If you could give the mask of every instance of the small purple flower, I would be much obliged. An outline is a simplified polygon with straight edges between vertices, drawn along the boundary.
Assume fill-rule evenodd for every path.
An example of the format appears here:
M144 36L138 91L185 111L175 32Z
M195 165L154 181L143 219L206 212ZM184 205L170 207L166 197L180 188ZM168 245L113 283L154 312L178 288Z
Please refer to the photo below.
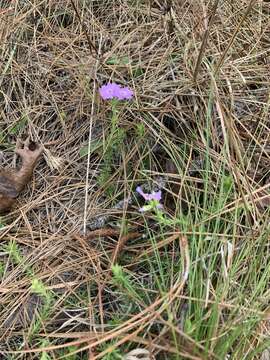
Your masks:
M149 194L145 193L144 192L141 187L142 186L137 186L136 190L147 202L149 199Z
M120 96L119 95L120 87L118 84L114 83L108 83L108 84L101 86L101 88L99 90L100 95L104 101L105 100L112 99L112 98Z
M122 89L121 87L118 95L118 99L121 100L128 99L128 100L132 98L133 96L133 91L127 87L123 87Z
M144 192L140 186L139 185L136 189L137 192L147 201L156 200L158 203L161 199L161 190L160 190L156 192L153 191L152 193L148 193L148 194Z
M144 212L157 209L162 209L163 207L161 203L160 205L161 195L162 195L161 190L160 190L156 192L153 191L152 193L146 193L142 190L141 186L137 186L136 190L148 203L139 209L140 212Z
M99 93L103 100L107 100L115 98L119 100L131 99L133 96L133 91L127 87L122 87L119 85L115 83L108 83L108 84L101 86L100 90L99 88Z

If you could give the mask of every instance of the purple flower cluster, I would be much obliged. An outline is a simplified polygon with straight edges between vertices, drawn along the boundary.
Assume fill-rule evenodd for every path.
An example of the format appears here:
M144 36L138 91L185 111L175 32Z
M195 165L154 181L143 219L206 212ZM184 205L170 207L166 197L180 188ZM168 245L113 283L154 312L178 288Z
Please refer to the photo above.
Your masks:
M126 87L122 87L119 85L115 83L108 83L108 84L101 86L99 90L99 93L103 100L107 100L115 98L119 100L123 100L127 99L128 100L132 98L134 94L133 95L133 91L130 88Z
M146 201L157 200L155 201L160 201L161 199L161 190L160 190L156 192L153 191L152 193L146 193L142 190L141 186L138 186L136 189L136 190Z
M145 193L139 185L136 189L136 190L148 203L148 205L144 206L138 210L142 211L140 212L144 212L149 210L153 210L154 208L159 209L160 209L163 207L161 203L160 205L161 196L162 196L161 190L157 191L158 192Z

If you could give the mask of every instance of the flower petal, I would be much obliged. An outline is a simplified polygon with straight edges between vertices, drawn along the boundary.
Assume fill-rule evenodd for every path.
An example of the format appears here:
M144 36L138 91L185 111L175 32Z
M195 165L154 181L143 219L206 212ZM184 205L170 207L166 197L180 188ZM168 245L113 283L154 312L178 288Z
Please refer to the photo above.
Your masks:
M160 190L156 192L152 192L150 195L151 199L149 200L153 200L160 201L161 199L161 190Z
M149 200L149 194L145 193L144 192L141 187L142 186L137 186L136 190L145 200Z
M119 95L120 87L118 84L114 83L109 83L100 87L99 92L99 93L103 100L106 100L111 99L115 97L117 98Z
M133 96L133 91L127 87L122 87L124 88L120 88L119 92L117 97L118 97L119 100L131 99Z

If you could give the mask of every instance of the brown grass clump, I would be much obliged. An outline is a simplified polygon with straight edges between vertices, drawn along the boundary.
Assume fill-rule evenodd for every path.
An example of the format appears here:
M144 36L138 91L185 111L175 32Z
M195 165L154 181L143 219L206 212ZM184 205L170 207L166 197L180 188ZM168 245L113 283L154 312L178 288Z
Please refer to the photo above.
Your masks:
M0 354L6 359L56 359L69 355L71 359L189 359L257 359L268 351L266 343L269 315L269 204L270 127L269 106L270 62L269 23L270 3L266 1L216 1L140 0L98 1L90 0L28 1L0 1L0 69L0 139L3 166L11 166L16 139L27 135L44 146L44 155L37 167L32 181L12 212L2 218L0 264ZM110 103L102 100L97 92L101 85L112 81L131 88L135 94L133 101L124 102L119 110L114 142L107 144L112 125ZM170 221L163 225L152 215L138 213L140 199L134 191L138 183L146 187L162 187L164 212Z

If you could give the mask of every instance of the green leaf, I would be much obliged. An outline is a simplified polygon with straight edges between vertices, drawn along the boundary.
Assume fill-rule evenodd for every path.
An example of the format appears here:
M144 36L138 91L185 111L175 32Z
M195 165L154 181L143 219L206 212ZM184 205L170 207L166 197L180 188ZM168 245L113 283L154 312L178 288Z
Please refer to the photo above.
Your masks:
M228 194L231 190L233 186L233 177L229 175L230 176L224 176L223 183L223 188L225 193Z
M107 65L117 65L119 62L118 58L115 56L113 56L109 58L106 62Z
M23 261L24 260L22 255L21 254L20 250L18 247L17 243L14 241L9 241L9 243L5 246L4 247L5 251L7 251L12 260L15 264L21 264Z
M52 359L46 352L42 352L40 360L51 360Z
M9 134L14 135L16 135L25 128L28 122L28 120L27 116L23 116L9 131Z
M101 140L93 140L90 147L91 153L97 152L103 145ZM84 146L79 150L80 157L84 157L88 155L88 145Z
M139 67L135 69L134 69L133 73L133 77L136 78L144 74L144 72L145 72L143 68Z
M110 57L106 62L107 65L126 65L130 63L130 59L126 56L120 57L120 58L114 55L115 56Z
M143 123L140 123L136 124L136 129L135 129L137 137L142 138L144 137L146 132L145 125Z
M126 65L130 63L130 61L128 57L126 56L125 56L121 58L121 64L122 64Z
M32 281L31 286L31 291L36 294L46 297L47 297L47 290L44 284L38 278L34 278Z

